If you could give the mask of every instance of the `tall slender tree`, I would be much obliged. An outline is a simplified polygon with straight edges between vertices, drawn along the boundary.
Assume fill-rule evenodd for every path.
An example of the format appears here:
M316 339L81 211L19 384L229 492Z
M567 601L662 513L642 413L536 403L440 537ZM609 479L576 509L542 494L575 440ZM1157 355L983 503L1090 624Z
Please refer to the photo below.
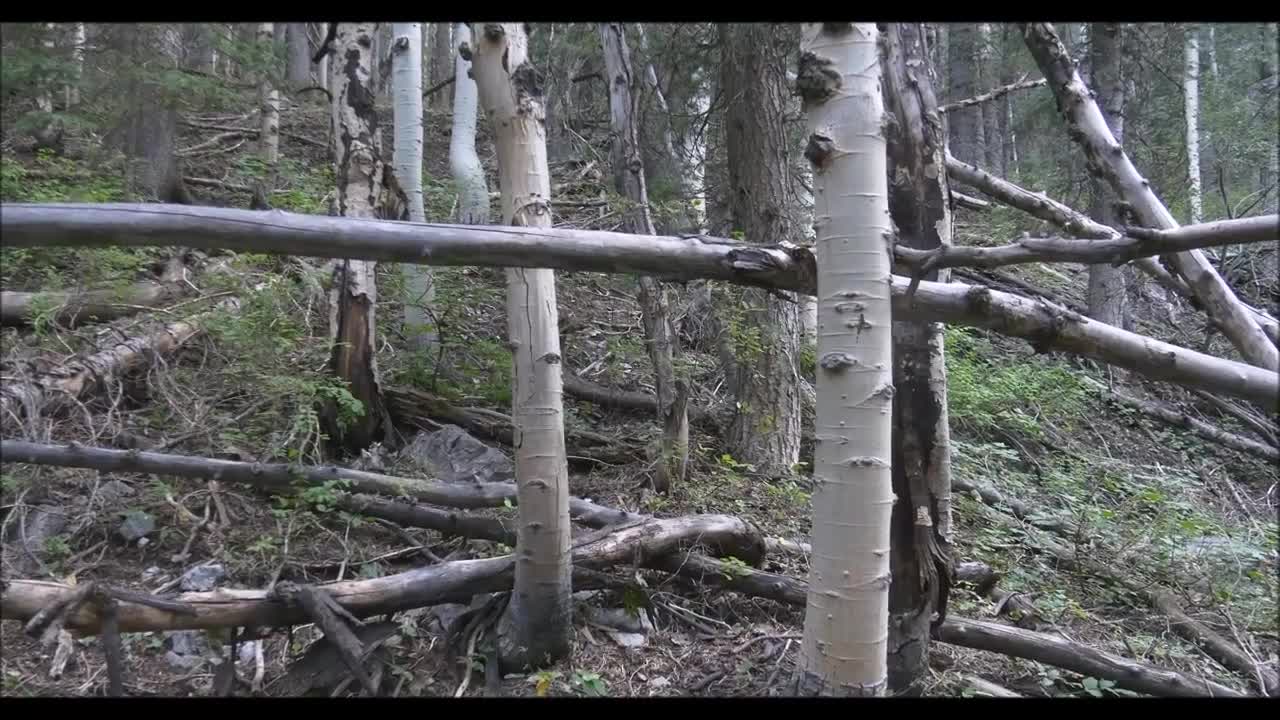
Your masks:
M310 34L307 23L287 23L286 28L286 46L287 50L286 81L289 90L294 91L307 87L311 84L311 51Z
M420 23L394 23L393 27L391 88L394 122L394 145L393 162L396 178L408 201L408 219L413 222L425 222L422 181L423 135L422 55ZM428 351L435 343L436 335L432 330L431 304L435 295L431 266L417 264L402 266L405 281L404 312L405 335L411 348Z
M257 209L265 209L270 207L270 193L274 186L279 163L279 131L280 97L273 80L273 68L269 66L260 70L259 91L259 155L264 167L262 176L255 187L253 205ZM257 30L257 42L260 49L269 57L274 57L274 37L275 27L273 23L260 23Z
M471 75L470 51L471 37L470 27L462 22L454 25L454 35L458 50L455 56L455 76L453 110L449 157L452 176L459 190L458 223L466 225L487 225L490 218L490 202L487 180L475 147L477 120L478 92L475 81Z
M451 61L457 44L451 39L451 24L444 22L434 23L431 47L430 72L432 87L444 81L454 72L454 65ZM447 87L433 93L429 98L430 107L434 110L439 110L450 107L451 93L457 91Z
M875 696L884 694L887 678L888 591L891 512L894 501L891 471L893 369L890 294L890 260L886 240L890 232L883 102L876 27L870 24L827 23L804 25L797 83L810 133L806 153L814 169L818 315L817 386L811 570L796 688L800 694Z
M688 460L688 435L687 392L682 380L677 377L674 361L678 354L677 340L670 316L670 300L668 290L651 277L641 276L639 280L639 297L649 354L654 368L658 419L663 428L660 456L653 480L653 489L665 493L675 484L683 481ZM654 235L655 229L650 212L638 126L638 111L634 90L638 89L624 27L621 23L601 23L599 28L604 54L606 77L610 90L611 125L613 145L612 160L616 189L634 205L627 214L627 226L630 233Z
M896 695L918 695L927 672L927 654L934 615L944 616L951 579L951 466L943 324L895 322L893 326L894 367L892 479L896 501L892 514L891 568L893 580L889 589L888 679L890 688ZM881 45L886 107L894 119L887 133L889 212L896 228L898 245L927 251L952 244L945 141L933 88L934 81L918 23L885 25ZM949 271L931 272L922 279L947 283Z
M780 49L786 26L771 24L721 25L721 91L725 100L725 140L730 217L734 230L750 243L794 242L800 234L792 216L795 208L787 149L790 144L784 122L788 94L785 59ZM792 297L780 297L753 290L730 289L719 302L721 357L734 394L735 410L725 437L727 451L738 461L752 465L764 476L789 476L799 460L801 400L798 369L800 324L797 300Z
M571 585L569 499L562 396L561 357L554 272L549 269L508 268L507 311L509 340L514 357L513 420L519 514L513 594L499 624L499 651L501 664L510 667L538 667L567 656L571 650ZM496 138L504 225L550 227L550 175L546 157L545 111L538 72L530 61L527 31L520 23L489 23L473 36L470 59L481 102Z
M977 25L972 23L957 23L950 26L948 41L948 61L950 82L949 95L952 100L960 100L972 97L981 92L980 77L980 58L981 36ZM951 152L958 160L975 165L982 165L985 161L985 133L981 106L971 106L947 112Z
M380 440L389 424L381 394L376 357L376 262L348 259L336 264L330 303L331 374L345 382L350 395L362 405L356 418L345 405L332 400L326 402L321 415L322 427L332 443L355 453ZM381 149L381 133L371 83L372 44L376 23L338 23L334 41L330 49L335 127L333 131L337 184L338 213L343 217L372 218L379 215L385 170Z
M1198 29L1196 25L1186 25L1183 34L1184 59L1183 68L1183 87L1188 193L1188 222L1192 224L1199 223L1203 216L1201 175L1200 168L1200 93L1199 89L1200 59Z
M1125 84L1122 64L1124 31L1120 23L1093 23L1089 34L1091 49L1092 86L1106 122L1117 142L1122 144L1124 135ZM1087 291L1087 300L1090 316L1099 321L1117 327L1123 327L1127 319L1125 271L1108 263L1090 264ZM1091 182L1092 198L1091 217L1110 225L1118 225L1120 220L1110 199L1114 196L1105 182L1093 177Z

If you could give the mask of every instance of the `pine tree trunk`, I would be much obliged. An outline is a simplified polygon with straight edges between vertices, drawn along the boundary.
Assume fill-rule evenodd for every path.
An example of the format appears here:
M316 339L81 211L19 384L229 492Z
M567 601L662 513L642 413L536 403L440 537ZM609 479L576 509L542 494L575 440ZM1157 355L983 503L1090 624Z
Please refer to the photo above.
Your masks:
M344 419L345 409L333 400L326 403L321 414L321 424L331 443L344 447L348 452L357 452L380 440L388 424L376 361L376 301L375 262L349 259L336 264L330 301L331 373L346 384L350 394L364 406L358 417ZM359 218L376 218L385 170L381 150L381 133L370 84L374 23L339 23L331 52L336 60L331 64L335 126L334 130L338 215ZM344 428L343 419L351 420Z
M394 136L393 165L396 178L408 201L408 219L413 222L425 222L422 179L424 131L423 120L421 23L395 23L392 27L391 57L392 63L391 86L394 120ZM404 316L404 332L409 348L427 352L435 345L436 338L431 310L434 292L431 266L412 264L400 267L405 279Z
M806 155L814 166L817 287L820 332L818 354L811 570L801 652L797 662L797 690L800 694L879 696L885 693L891 512L894 501L891 470L892 400L893 395L891 309L885 281L891 269L885 241L891 231L886 180L886 147L875 24L804 25L798 82L810 135Z
M978 61L977 54L979 42L977 26L971 23L957 23L950 26L948 64L951 83L948 96L954 101L973 97L981 91L978 81ZM958 159L969 164L982 165L985 161L983 120L981 106L971 106L946 113L949 128L951 153Z
M893 488L896 501L892 514L891 570L893 579L889 589L888 677L890 690L899 695L918 695L926 675L932 615L945 610L951 572L950 445L942 323L893 323L894 354L893 437ZM927 251L952 244L944 140L937 121L939 114L918 24L888 24L882 41L885 103L897 120L887 138L889 205L900 245ZM924 276L925 281L948 282L950 273L945 270Z
M1216 40L1215 25L1207 22L1206 27L1207 36L1205 40L1205 45L1207 52L1209 64L1210 77L1215 84L1219 81L1219 68L1216 47Z
M649 354L654 370L658 420L664 429L659 460L654 474L653 489L666 494L674 484L683 482L688 462L688 418L686 402L676 396L684 394L684 385L677 377L673 361L677 354L675 333L670 318L670 302L668 290L650 276L639 276L639 298ZM637 125L638 113L633 92L637 87L623 24L607 23L599 26L604 55L606 77L609 87L613 145L611 158L617 191L636 206L625 216L628 232L639 235L656 235L650 211Z
M1187 157L1189 224L1200 223L1203 216L1200 164L1199 101L1199 45L1196 26L1191 25L1184 28L1184 72L1183 83L1185 134Z
M1094 23L1090 31L1092 79L1091 86L1095 93L1106 122L1117 142L1123 144L1124 126L1125 86L1122 62L1123 27L1117 23ZM1116 327L1123 327L1127 321L1127 302L1126 279L1123 269L1107 263L1089 265L1087 300L1090 317ZM1120 220L1116 215L1111 198L1111 190L1104 181L1091 178L1092 204L1090 216L1105 224L1117 226Z
M129 159L128 183L134 190L149 200L169 203L194 204L183 182L179 160L175 154L175 141L177 134L177 100L153 77L136 77L130 81L128 112L121 127L124 153ZM150 65L154 68L175 68L179 67L178 44L173 40L171 26L156 24L121 25L126 47L130 47L130 55L138 66Z
M1270 105L1271 112L1275 112L1276 97L1280 88L1280 76L1278 76L1277 57L1280 47L1277 43L1277 30L1279 26L1274 23L1264 23L1258 30L1261 41L1259 56L1260 79L1265 83L1264 102ZM1280 174L1280 143L1271 142L1268 161L1259 167L1260 191L1270 194L1263 207L1274 213L1280 206L1280 188L1276 187Z
M87 36L85 23L74 23L72 38L72 47L73 81L67 85L65 103L68 110L79 104L80 98L80 85L83 80L84 70L84 54Z
M431 55L430 64L431 87L435 86L454 74L455 69L452 60L459 42L451 37L451 23L439 22L434 24L432 41L430 51ZM441 111L449 107L456 88L447 87L433 93L428 99L429 107L434 111Z
M656 122L651 122L638 128L643 148L658 148L658 152L643 153L646 188L655 204L664 203L666 194L679 194L676 211L652 213L655 227L661 235L701 232L698 209L694 201L697 189L692 177L683 171L683 164L677 149L672 123L670 108L659 84L657 71L652 63L646 63L643 69L644 92L639 96L651 98L654 106L646 109L638 116L644 118L656 118ZM643 25L637 22L634 27L642 52L648 56L647 38ZM662 193L654 197L653 184L662 188Z
M569 501L562 395L561 356L554 271L547 269L512 269L508 270L507 308L509 337L514 357L513 419L520 520L513 594L499 625L499 652L503 667L543 667L571 654L572 624ZM528 38L521 23L488 23L474 36L470 59L481 102L495 134L500 172L503 225L550 227L550 174L547 165L543 99L537 73L529 58Z
M986 166L1001 177L1007 174L1003 166L1004 152L1002 137L999 131L1000 121L1000 104L993 102L987 102L980 105L983 121L984 153ZM994 87L998 77L993 47L994 37L990 23L981 23L979 27L978 68L981 91L986 92Z
M460 49L456 55L452 123L449 158L452 176L459 190L459 208L456 222L465 225L487 225L490 220L490 202L487 180L475 147L477 120L478 93L475 81L471 76L471 64L469 60L471 37L470 27L462 22L454 25L454 37L459 48L468 47L465 53Z
M270 74L264 72L260 81L259 92L260 117L258 145L260 158L264 165L264 176L256 185L253 204L254 209L269 209L270 192L274 187L279 158L279 126L280 98L278 89L274 87ZM271 23L263 23L258 26L257 39L259 46L265 48L273 48L275 25Z
M791 217L794 198L790 192L787 131L783 123L787 96L784 59L774 53L780 31L776 24L720 25L722 56L722 93L726 100L725 125L730 212L734 226L751 243L770 243L798 239L801 235ZM736 461L753 465L765 478L790 476L799 458L801 412L798 367L800 327L798 303L753 290L727 292L717 311L722 330L720 352L737 409L726 431L726 449Z
M312 54L310 40L310 34L306 23L288 23L286 27L287 37L287 63L286 80L288 88L293 92L311 85L311 60Z

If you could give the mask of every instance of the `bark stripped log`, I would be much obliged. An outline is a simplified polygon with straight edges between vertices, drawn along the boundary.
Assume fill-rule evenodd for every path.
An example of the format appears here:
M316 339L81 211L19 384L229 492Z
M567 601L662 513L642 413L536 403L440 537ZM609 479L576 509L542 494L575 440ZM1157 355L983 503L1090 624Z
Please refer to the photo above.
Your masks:
M0 386L0 423L15 429L22 425L20 418L31 419L64 411L78 402L86 400L128 373L141 367L155 356L171 353L199 333L202 314L180 321L167 324L146 334L126 338L110 347L90 355L69 360L56 368L43 370L29 369ZM224 308L238 308L238 301L229 298L219 305Z
M1102 174L1115 191L1128 201L1143 224L1160 229L1175 229L1179 225L1150 188L1150 184L1138 171L1108 128L1096 102L1076 71L1074 64L1050 23L1025 23L1023 27L1024 40L1057 98L1059 109L1068 125L1070 137L1084 149L1091 170ZM1182 276L1205 309L1248 362L1268 370L1276 370L1280 365L1280 353L1259 324L1201 252L1192 250L1165 256L1165 260Z
M578 271L647 274L667 279L706 278L815 294L814 260L810 250L787 245L755 246L719 238L638 237L622 233L505 226L474 227L367 220L203 207L176 208L136 204L5 204L0 205L0 229L8 246L175 246L342 258L355 254L380 261L511 267L531 265ZM1052 306L984 288L922 281L909 297L910 279L893 275L892 286L895 318L906 320L928 320L983 328L1033 341L1039 348L1075 353L1147 376L1271 406L1280 394L1280 380L1275 372L1206 355L1096 322Z

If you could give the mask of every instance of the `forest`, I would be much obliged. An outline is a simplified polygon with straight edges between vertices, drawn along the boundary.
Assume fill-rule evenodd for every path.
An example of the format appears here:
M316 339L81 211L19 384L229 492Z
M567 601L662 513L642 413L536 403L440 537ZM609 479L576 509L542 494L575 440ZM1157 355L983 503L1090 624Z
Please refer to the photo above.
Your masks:
M1280 691L1280 54L1275 23L564 23L60 23L0 23L0 695L18 697L932 697L994 698L1275 697Z

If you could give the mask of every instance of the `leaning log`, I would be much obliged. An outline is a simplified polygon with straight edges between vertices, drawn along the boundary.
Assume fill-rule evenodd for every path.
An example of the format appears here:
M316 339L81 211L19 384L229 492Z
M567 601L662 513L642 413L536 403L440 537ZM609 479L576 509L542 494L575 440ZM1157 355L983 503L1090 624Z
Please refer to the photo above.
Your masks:
M1081 78L1076 65L1049 23L1026 23L1021 26L1024 41L1056 97L1059 110L1068 127L1068 134L1083 150L1091 171L1098 173L1132 208L1141 224L1160 230L1172 230L1180 226L1152 190L1150 182L1143 177L1112 133L1090 91ZM1185 280L1208 314L1249 363L1268 370L1280 367L1280 351L1263 330L1255 315L1246 308L1206 257L1198 249L1166 255L1165 259Z
M444 603L468 603L475 594L510 590L514 575L514 555L449 562L373 579L317 584L350 614L362 618ZM637 522L575 541L573 565L587 569L598 569L633 560L668 555L685 546L710 543L740 547L734 555L749 556L761 539L743 521L727 516L707 515ZM265 590L220 589L210 592L182 594L167 600L190 608L192 613L180 613L136 602L120 601L118 619L120 632L222 628L242 626L275 627L308 622L301 608L286 605ZM7 580L0 594L0 612L5 620L26 620L73 589L60 583L29 580ZM66 620L65 627L87 635L100 631L102 618L94 607L84 606Z
M770 247L714 238L647 236L595 231L496 226L463 226L357 219L202 207L129 204L0 204L0 228L9 246L183 246L339 258L359 257L390 262L513 267L531 265L552 269L651 275L662 280L712 279L814 294L814 259L810 250L786 244ZM908 278L891 276L895 318L982 327L1029 340L1039 348L1075 353L1152 378L1267 403L1280 394L1280 379L1275 372L1198 353L1002 293L960 285L920 282L911 293Z
M154 356L173 352L198 333L200 315L186 320L170 323L147 334L130 337L94 354L70 360L54 370L39 371L31 370L4 384L0 389L0 422L9 423L17 419L55 413L89 397L126 374L142 366ZM235 299L226 299L222 305L236 307Z

